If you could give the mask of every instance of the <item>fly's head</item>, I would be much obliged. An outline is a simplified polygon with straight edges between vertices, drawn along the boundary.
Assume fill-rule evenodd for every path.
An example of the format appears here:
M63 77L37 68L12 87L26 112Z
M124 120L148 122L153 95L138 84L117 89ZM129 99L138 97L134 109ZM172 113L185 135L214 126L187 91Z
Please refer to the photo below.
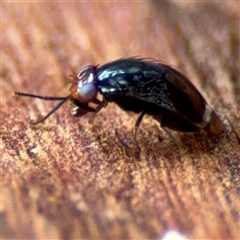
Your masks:
M94 82L94 78L97 71L97 67L92 65L87 67L80 71L78 75L74 77L73 83L71 87L70 88L71 99L75 100L74 101L74 102L78 102L78 101L83 104L87 104L95 100L98 93L98 89L95 83Z
M100 101L97 97L97 96L99 92L98 87L96 83L95 78L97 71L97 66L91 65L87 67L80 71L78 75L74 77L72 84L70 88L70 99L73 104L73 106L71 110L71 115L77 117L83 116L84 115L88 112L93 112L97 113L101 108L106 106L106 101Z

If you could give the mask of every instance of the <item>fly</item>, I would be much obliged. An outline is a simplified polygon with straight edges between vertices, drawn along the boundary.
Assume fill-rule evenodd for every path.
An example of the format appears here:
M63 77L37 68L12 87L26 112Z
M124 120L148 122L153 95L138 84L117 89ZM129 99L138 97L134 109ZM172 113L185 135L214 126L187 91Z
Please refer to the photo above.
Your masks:
M19 92L14 92L15 95L26 97L37 98L50 101L61 100L46 116L31 124L38 124L43 122L57 110L60 106L69 100L74 104L71 110L71 114L76 117L80 117L89 112L97 113L103 108L107 106L108 102L114 102L122 109L126 111L130 111L140 114L135 125L135 135L140 124L145 114L151 115L155 120L159 122L161 127L183 132L194 132L203 129L210 133L219 134L224 131L224 126L219 118L196 88L185 76L175 69L167 65L152 61L146 61L143 59L131 58L121 59L99 66L91 65L84 68L74 78L70 90L70 94L65 97L55 97L43 96ZM101 101L96 97L99 93L104 97Z

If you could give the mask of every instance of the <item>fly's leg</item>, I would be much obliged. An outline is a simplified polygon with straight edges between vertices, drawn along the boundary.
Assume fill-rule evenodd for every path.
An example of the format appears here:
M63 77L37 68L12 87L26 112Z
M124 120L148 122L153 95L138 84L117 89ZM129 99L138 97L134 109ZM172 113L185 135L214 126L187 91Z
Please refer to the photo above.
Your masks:
M105 99L101 102L100 102L95 111L95 113L98 113L101 109L106 107L108 103L109 102Z
M137 135L138 129L143 118L146 112L145 111L141 112L141 113L138 118L135 124L134 129L134 148L135 148L137 137Z
M84 115L89 112L96 113L98 113L102 108L107 106L108 101L106 100L101 101L97 99L96 99L93 101L92 102L99 105L97 107L96 109L87 105L83 104L79 102L72 102L74 103L74 107L72 107L71 111L71 115L75 117L80 117Z

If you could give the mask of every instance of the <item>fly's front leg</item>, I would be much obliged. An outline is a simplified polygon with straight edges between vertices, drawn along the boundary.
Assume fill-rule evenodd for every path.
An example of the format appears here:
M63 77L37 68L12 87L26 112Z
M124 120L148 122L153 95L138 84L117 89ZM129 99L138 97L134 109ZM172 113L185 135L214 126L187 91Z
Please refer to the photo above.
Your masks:
M108 101L104 99L105 100L101 101L97 99L96 99L91 103L98 104L97 108L94 108L82 103L74 101L74 105L71 110L71 115L75 117L80 117L84 115L89 112L96 113L98 113L102 108L107 106Z

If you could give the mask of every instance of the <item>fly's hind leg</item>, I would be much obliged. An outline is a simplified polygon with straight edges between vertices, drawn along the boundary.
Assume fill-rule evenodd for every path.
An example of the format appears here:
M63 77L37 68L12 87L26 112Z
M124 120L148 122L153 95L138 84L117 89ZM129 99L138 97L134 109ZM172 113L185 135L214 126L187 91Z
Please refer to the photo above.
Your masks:
M159 122L160 126L165 132L174 143L179 147L183 146L182 145L179 141L177 141L175 137L171 134L165 126L165 123L166 119L165 121L164 116L163 114L159 114L159 115L154 116L154 119Z

